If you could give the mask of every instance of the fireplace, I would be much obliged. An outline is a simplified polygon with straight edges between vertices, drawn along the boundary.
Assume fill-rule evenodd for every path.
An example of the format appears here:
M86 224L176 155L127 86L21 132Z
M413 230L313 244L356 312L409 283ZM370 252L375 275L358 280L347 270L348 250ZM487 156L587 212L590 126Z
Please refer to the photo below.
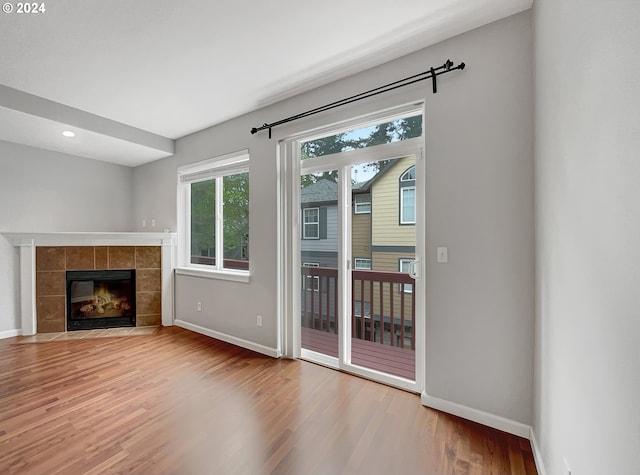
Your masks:
M125 270L100 270L66 271L66 289L67 331L119 327L133 327L136 323L136 299L135 270L130 268Z

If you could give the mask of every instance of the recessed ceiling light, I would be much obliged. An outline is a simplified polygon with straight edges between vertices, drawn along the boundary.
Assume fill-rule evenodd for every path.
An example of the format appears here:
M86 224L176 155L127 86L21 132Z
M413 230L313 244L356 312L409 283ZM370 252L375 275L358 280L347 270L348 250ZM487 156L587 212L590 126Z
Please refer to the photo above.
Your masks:
M67 130L66 130L62 132L62 135L66 137L71 138L75 137L76 134L74 132Z

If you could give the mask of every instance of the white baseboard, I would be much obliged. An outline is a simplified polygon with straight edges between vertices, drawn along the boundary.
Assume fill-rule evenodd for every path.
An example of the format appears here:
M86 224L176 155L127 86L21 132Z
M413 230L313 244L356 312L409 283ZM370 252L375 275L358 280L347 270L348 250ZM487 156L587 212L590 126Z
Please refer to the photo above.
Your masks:
M19 329L16 329L12 330L0 331L0 339L10 338L11 337L20 336L23 332Z
M538 475L546 475L546 471L544 465L541 451L540 450L534 430L531 427L529 438L532 448L534 459L536 466Z
M435 397L423 392L421 396L421 401L423 405L467 419L523 438L529 439L532 428L528 425L476 409Z
M190 330L228 343L247 349L272 357L277 358L281 356L278 350L246 340L209 329L196 324L177 319L172 323L176 326Z

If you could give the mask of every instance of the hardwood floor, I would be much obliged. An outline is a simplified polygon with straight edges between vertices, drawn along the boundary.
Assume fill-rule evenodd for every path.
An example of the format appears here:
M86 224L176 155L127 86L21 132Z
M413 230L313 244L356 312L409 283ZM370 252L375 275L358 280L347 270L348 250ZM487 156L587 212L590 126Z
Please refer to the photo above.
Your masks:
M20 337L0 340L0 474L8 474L204 474L432 474L436 475L487 474L536 474L529 441L423 407L418 396L306 362L273 359L181 329L169 326L152 335L70 340L18 344Z

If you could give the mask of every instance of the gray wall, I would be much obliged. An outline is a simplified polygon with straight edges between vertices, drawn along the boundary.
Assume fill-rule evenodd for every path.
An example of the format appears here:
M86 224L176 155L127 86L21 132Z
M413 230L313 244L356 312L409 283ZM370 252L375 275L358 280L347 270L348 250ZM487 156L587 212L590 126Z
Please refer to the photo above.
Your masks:
M298 132L381 109L426 99L427 218L427 391L431 395L528 424L532 421L534 308L532 36L530 12L525 12L332 84L178 140L176 156L134 169L135 224L139 231L142 219L156 219L158 228L176 229L176 167L248 147L251 156L250 175L251 282L247 284L182 276L176 278L176 318L273 348L277 343L277 213L277 140ZM425 70L432 64L442 64L448 58L467 61L468 69L440 79L438 94L432 96L430 83L422 83L275 129L272 141L265 134L249 135L250 128ZM450 261L448 265L435 265L435 246L449 245ZM263 328L256 327L255 314L263 315ZM197 313L195 301L203 301L203 312Z
M549 475L565 475L564 457L575 475L640 474L640 407L640 203L640 55L640 2L632 1L535 0L536 166L536 362L534 427Z
M0 141L0 232L124 231L132 230L132 194L133 172L131 168ZM19 290L18 268L19 262L17 250L0 233L0 331L20 329L18 296Z

